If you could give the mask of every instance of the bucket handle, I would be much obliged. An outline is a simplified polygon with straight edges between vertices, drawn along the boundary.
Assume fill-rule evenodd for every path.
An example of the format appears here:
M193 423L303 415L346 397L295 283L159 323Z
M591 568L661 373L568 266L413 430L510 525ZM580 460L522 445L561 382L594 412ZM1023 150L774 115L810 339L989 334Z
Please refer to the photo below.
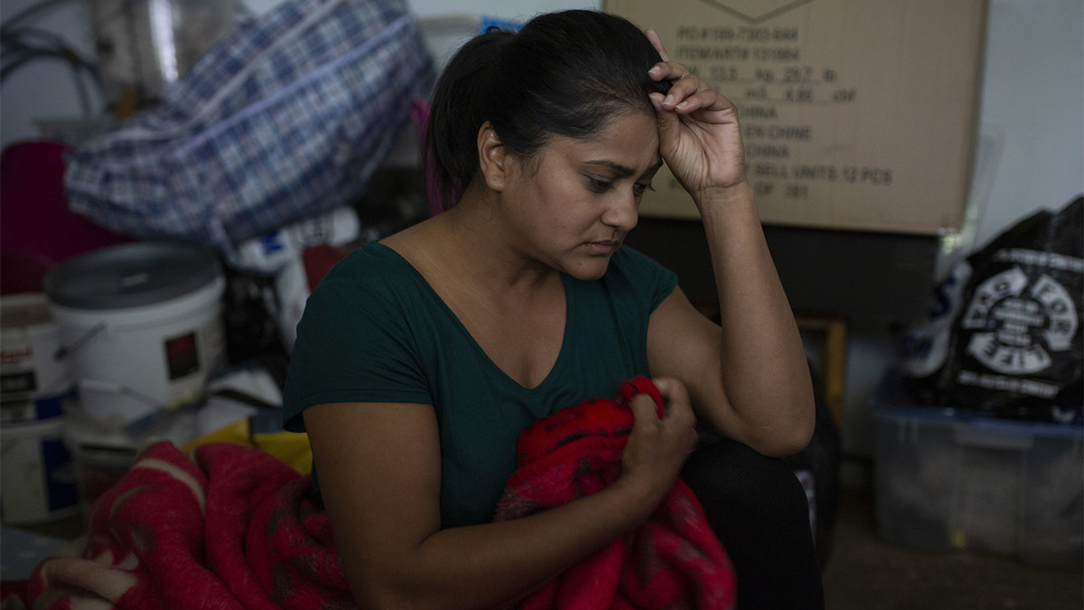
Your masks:
M78 381L80 389L104 392L114 394L130 396L155 407L164 408L161 402L154 398L140 392L127 385L115 382L106 381L86 378L82 378Z
M70 344L65 346L63 345L55 352L54 357L55 360L63 359L77 351L91 339L106 328L106 323L103 321L94 325Z

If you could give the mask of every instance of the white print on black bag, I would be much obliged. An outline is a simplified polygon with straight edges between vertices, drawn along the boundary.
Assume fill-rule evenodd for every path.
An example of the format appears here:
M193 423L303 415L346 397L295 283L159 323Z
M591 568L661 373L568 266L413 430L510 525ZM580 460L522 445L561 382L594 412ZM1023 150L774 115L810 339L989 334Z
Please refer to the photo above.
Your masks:
M964 309L954 327L948 360L940 373L931 378L942 393L940 403L953 408L978 410L1002 418L1078 423L1084 419L1082 389L1084 354L1081 316L1084 298L1084 198L1078 198L1056 213L1043 210L1023 219L967 259L974 272L963 295Z
M972 335L965 351L988 368L999 373L1011 375L1028 375L1048 369L1052 363L1052 352L1069 351L1078 325L1078 314L1070 293L1058 282L1045 274L1033 282L1018 266L989 278L977 287L961 323L962 328L977 331ZM1040 396L1052 399L1058 390L1055 386L1039 388Z

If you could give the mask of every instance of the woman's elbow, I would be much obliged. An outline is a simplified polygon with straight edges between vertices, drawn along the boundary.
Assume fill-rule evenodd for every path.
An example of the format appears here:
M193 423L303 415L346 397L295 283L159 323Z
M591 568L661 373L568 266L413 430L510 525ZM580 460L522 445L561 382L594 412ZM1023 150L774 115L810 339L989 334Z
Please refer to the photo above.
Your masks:
M759 428L755 433L750 435L749 446L763 455L774 457L787 457L803 452L811 441L815 429L816 415L814 403L810 398L808 408L797 408L791 415L770 424Z
M811 417L807 426L804 422L801 426L792 426L779 435L776 440L770 448L768 454L777 457L787 457L800 453L806 449L812 438L814 427L814 421Z
M358 606L367 610L417 610L435 608L425 600L400 587L378 584L371 582L363 583L352 583L353 596Z
M422 587L404 581L387 565L375 570L362 569L356 565L348 565L344 563L344 569L354 600L359 607L368 610L417 610L433 608L432 604L417 596Z
M792 408L780 410L786 414L785 420L779 424L778 445L773 453L779 457L791 456L804 451L810 443L815 430L817 416L816 412L817 406L811 380L795 389L789 403Z
M747 443L754 450L763 455L770 457L788 457L802 452L807 447L811 437L791 434L785 436L777 436L767 439L751 441Z

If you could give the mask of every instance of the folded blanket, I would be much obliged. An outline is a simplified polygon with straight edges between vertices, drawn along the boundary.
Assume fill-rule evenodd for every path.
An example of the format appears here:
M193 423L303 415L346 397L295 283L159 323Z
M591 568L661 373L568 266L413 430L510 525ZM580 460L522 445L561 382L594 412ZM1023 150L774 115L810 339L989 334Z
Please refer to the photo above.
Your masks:
M127 475L94 502L89 511L86 536L58 555L43 561L35 570L27 588L27 605L38 610L74 610L82 608L217 610L303 610L356 608L343 573L327 516L311 500L312 480L260 450L224 443L203 445L187 455L168 442L157 442L142 452ZM702 508L679 480L647 523L578 564L524 601L528 609L677 608L725 609L732 604L734 587L731 565L704 519ZM623 387L619 400L590 400L536 423L522 437L519 447L520 469L512 477L496 518L513 519L599 490L619 476L621 452L633 420L626 401L637 392L649 393L662 409L657 390L643 378Z
M530 596L520 607L525 610L667 609L672 608L722 609L733 607L735 596L734 572L727 556L708 524L701 505L687 486L679 478L647 522L577 564ZM657 389L650 380L640 377L623 383L615 400L590 400L560 411L532 425L521 435L517 447L518 469L512 476L497 509L496 520L514 519L597 492L613 483L621 473L622 452L634 422L628 401L641 392L653 398L660 419L665 409Z

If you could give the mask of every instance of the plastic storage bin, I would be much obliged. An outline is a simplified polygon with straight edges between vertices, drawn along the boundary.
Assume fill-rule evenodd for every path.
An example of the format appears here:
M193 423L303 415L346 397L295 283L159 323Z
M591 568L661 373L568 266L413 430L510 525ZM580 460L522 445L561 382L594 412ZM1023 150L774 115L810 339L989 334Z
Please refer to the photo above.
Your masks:
M1016 556L1027 562L1046 565L1081 566L1084 559L1084 428L1075 426L990 419L966 411L925 407L910 399L898 378L888 377L875 395L871 405L876 426L875 472L875 501L880 538L895 544L931 550L968 549Z

